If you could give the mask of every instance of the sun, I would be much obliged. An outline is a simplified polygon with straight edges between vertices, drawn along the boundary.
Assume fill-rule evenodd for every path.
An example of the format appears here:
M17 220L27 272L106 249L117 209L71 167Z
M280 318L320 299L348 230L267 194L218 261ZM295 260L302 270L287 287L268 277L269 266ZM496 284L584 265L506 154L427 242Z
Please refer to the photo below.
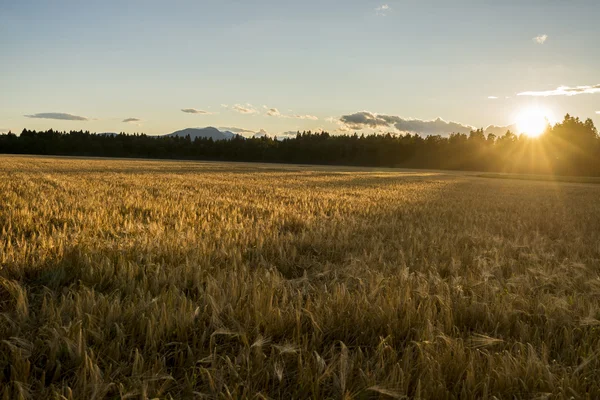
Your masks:
M525 134L530 137L538 137L543 134L547 127L551 118L550 112L545 109L536 107L532 108L523 109L519 114L517 118L517 125L520 132Z

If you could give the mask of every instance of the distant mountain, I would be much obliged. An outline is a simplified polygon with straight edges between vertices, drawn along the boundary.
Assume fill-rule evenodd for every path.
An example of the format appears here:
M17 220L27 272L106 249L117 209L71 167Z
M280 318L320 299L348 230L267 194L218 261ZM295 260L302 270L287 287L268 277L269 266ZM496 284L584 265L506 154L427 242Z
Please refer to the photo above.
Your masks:
M180 130L163 136L170 137L185 137L189 135L192 141L197 138L211 138L214 140L227 140L231 139L237 135L229 131L221 131L216 128L212 127L208 127L204 128L189 128Z
M109 136L111 137L118 136L118 133L110 132L104 132L102 133L97 133L97 135L102 136Z

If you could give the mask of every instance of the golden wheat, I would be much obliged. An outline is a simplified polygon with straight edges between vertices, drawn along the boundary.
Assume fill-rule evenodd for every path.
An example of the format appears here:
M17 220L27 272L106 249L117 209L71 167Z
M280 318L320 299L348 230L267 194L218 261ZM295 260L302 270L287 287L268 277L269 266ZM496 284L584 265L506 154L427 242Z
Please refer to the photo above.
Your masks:
M0 396L5 399L206 398L600 398L600 185L489 179L468 175L236 164L13 157L0 157Z

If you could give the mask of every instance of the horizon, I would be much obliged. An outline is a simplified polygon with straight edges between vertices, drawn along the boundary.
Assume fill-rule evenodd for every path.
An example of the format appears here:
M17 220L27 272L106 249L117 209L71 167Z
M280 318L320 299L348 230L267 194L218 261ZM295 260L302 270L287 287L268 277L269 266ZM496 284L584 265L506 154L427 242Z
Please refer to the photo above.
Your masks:
M0 29L3 39L2 87L9 95L0 99L0 133L51 129L102 132L141 132L154 136L192 127L210 127L244 134L265 133L275 137L299 131L416 133L425 136L477 128L520 126L520 130L538 125L545 118L555 124L565 113L600 124L599 53L590 51L600 30L593 18L600 13L600 4L585 0L569 3L537 0L522 4L461 1L450 6L440 0L427 4L384 1L283 4L267 0L248 5L231 1L201 3L183 2L167 5L156 2L127 1L122 7L116 0L90 6L67 0L51 6L38 0L0 5ZM579 21L576 29L563 23L565 16Z
M284 139L287 138L295 138L297 133L309 132L316 133L326 133L336 135L352 135L356 134L377 135L382 135L391 134L395 136L416 135L420 136L424 138L428 136L439 136L447 138L454 134L467 134L467 132L429 133L425 134L407 131L402 132L394 131L375 131L349 130L342 132L331 132L325 129L319 129L315 130L305 129L284 132L279 135L275 134L271 134L263 129L256 132L228 127L217 127L210 125L206 126L188 127L171 132L159 134L149 134L143 131L121 131L105 132L91 131L83 129L60 130L52 128L41 130L36 130L25 128L17 132L10 131L0 133L0 134L11 133L19 136L23 130L42 132L51 130L57 132L67 133L73 131L77 132L81 131L99 135L117 135L121 134L132 135L146 135L150 137L156 137L169 136L191 130L200 131L210 129L214 129L222 133L237 135L246 138L259 138L264 137ZM544 130L536 134L530 134L519 129L519 124L516 123L508 126L496 126L492 125L485 127L467 127L473 129L468 133L481 130L487 136L491 134L500 137L509 132L518 136L522 135L535 139L547 131L544 125ZM558 118L554 123L547 121L547 127L551 128L564 121ZM583 122L587 119L594 121L590 118L581 118L567 113L565 117L568 115Z

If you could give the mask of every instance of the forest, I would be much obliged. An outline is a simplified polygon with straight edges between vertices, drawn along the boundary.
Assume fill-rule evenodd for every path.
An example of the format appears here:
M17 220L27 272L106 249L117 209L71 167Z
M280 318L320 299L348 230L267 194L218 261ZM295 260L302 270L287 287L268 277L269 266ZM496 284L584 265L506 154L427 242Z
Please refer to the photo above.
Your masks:
M0 135L0 153L11 154L26 154L174 159L265 162L410 168L444 169L539 174L600 176L600 138L592 120L588 119L584 121L567 114L562 121L553 126L549 125L541 137L533 138L524 134L518 135L510 131L501 136L490 134L486 135L483 129L472 130L469 134L455 133L423 137L416 134L399 135L390 133L376 135L355 134L335 135L325 132L298 132L296 136L281 140L276 137L246 138L238 136L230 140L214 140L201 138L153 136L142 134L132 134L104 135L81 131L59 132L52 129L38 132L25 129L18 136L11 132Z

